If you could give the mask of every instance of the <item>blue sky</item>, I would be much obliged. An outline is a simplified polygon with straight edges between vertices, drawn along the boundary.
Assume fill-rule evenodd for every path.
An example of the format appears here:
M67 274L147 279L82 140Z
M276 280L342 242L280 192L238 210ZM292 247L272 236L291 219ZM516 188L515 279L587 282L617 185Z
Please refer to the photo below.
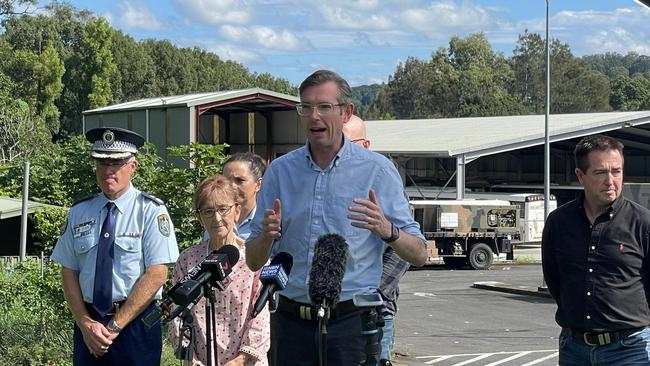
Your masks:
M494 49L510 56L518 36L526 30L544 34L546 2L542 0L162 0L158 1L136 0L68 0L77 8L90 10L107 18L112 25L138 40L147 38L166 39L181 47L199 47L218 54L222 58L240 62L253 72L267 72L297 84L312 71L321 68L336 70L354 86L387 81L398 63L410 56L427 59L438 47L446 47L453 35L464 37L473 32L484 32ZM569 44L575 56L608 52L650 54L650 11L631 0L551 0L550 36Z

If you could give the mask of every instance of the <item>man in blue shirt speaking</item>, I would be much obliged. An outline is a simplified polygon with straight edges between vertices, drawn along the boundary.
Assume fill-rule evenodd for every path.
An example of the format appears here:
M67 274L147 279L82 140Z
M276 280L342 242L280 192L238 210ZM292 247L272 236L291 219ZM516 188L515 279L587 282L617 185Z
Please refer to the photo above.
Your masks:
M427 256L425 240L417 223L411 217L407 200L404 195L402 181L393 163L383 156L351 143L342 133L342 126L353 114L352 92L347 82L333 71L319 70L303 81L299 89L301 102L297 104L297 110L308 140L306 145L273 161L267 169L257 203L258 209L252 223L251 235L247 241L246 255L247 263L252 270L257 270L263 266L271 254L287 252L293 256L293 266L286 289L282 291L279 306L273 325L277 332L274 342L278 366L314 365L318 351L314 339L317 317L304 312L310 305L308 286L315 245L319 237L326 234L338 234L345 239L349 247L340 300L328 321L327 358L329 365L355 365L365 359L364 338L361 334L361 316L363 310L353 306L352 299L355 293L374 291L379 287L382 270L382 255L386 246L390 245L398 255L415 266L424 265Z
M66 227L53 252L51 259L61 264L64 295L75 321L73 343L73 362L74 366L89 365L159 366L162 344L160 321L149 330L140 319L153 307L153 300L161 298L161 289L167 278L167 266L175 262L179 254L173 226L168 213L162 201L133 187L131 178L137 167L136 152L145 141L140 135L128 130L107 127L88 130L85 137L93 144L91 155L96 164L96 180L102 192L75 203L68 214Z

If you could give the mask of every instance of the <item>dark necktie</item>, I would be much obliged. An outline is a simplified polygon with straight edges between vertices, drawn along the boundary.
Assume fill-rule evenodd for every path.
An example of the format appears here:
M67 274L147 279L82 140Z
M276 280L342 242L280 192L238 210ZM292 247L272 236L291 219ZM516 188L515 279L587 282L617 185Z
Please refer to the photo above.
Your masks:
M116 216L114 210L116 205L112 202L106 203L107 214L102 226L97 251L96 268L94 282L93 306L102 317L111 310L113 301L112 296L112 283L114 250L113 243L114 241Z

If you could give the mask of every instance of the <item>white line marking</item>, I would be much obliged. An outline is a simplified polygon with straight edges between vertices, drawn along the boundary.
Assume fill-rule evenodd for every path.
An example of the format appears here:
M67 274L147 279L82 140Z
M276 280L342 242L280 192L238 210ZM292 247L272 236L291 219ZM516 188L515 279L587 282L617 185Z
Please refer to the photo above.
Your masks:
M460 363L455 364L452 366L463 366L468 364L473 363L476 361L483 360L481 359L487 358L495 354L493 353L487 353L480 356L475 357L471 359L464 361Z
M429 358L450 357L456 357L479 356L485 353L468 353L466 354L441 355L421 356L416 356L417 359ZM498 355L513 354L517 354L521 352L540 353L557 352L557 349L550 349L548 350L542 350L520 351L506 351L491 353L490 354Z
M494 366L511 361L512 360L522 357L531 353L531 351L525 351L514 355L495 362L489 364L484 366Z
M549 355L528 363L521 365L522 366L529 366L537 364L551 358L557 357L559 353L557 352L554 353Z
M448 356L442 356L438 358L425 362L425 364L435 364L437 363L448 359L453 357L455 356L452 355Z
M431 297L436 297L436 295L432 293L420 292L416 292L412 294L415 296L424 297L430 298Z

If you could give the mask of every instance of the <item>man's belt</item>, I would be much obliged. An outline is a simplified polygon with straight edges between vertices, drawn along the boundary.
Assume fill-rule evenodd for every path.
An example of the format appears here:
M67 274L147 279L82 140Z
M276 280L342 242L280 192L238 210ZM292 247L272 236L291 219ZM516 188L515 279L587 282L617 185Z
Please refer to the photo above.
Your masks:
M645 328L636 328L618 331L595 333L597 332L586 332L563 327L561 332L575 339L580 341L589 346L603 346L626 338L632 334L640 331Z
M120 307L126 302L126 300L122 300L124 301L113 302L111 309L108 311L106 315L114 315L118 312ZM85 302L86 308L94 313L96 312L94 308L92 303L89 303Z
M317 307L310 304L302 303L294 301L283 296L280 296L279 304L277 310L280 311L293 314L299 318L305 320L315 320L317 317ZM347 300L336 304L334 308L328 310L327 317L331 319L341 316L359 309L354 304L352 300Z

